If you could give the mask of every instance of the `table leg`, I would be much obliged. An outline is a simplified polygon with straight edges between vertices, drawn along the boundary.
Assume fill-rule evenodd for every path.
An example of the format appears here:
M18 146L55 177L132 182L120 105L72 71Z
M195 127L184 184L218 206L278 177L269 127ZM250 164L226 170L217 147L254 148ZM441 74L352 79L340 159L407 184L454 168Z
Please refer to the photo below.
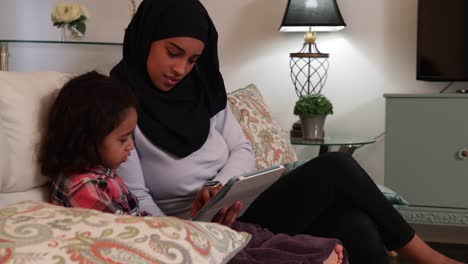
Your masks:
M4 42L0 42L0 71L8 71L8 58L9 54L8 53L8 43Z
M356 149L362 146L363 145L344 145L340 146L340 147L338 151L340 152L344 152L349 154L352 155Z
M327 145L320 145L319 151L319 155L326 153L330 151L330 147Z

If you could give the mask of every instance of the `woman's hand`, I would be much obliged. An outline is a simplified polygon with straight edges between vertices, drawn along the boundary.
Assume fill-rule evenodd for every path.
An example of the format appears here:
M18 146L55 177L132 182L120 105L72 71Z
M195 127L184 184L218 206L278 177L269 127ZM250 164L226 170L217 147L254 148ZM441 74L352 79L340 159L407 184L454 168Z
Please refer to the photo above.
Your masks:
M203 187L197 194L194 203L193 202L191 213L192 217L217 193L221 190L223 186L222 184L215 185L217 186Z
M235 203L228 208L224 207L218 212L212 220L214 222L225 225L230 227L237 218L243 205L240 201L236 201ZM205 187L200 190L197 194L194 202L192 208L191 213L192 217L217 193L221 190L223 186L222 184L217 184L219 185L209 187Z
M217 223L231 227L234 222L237 218L243 205L240 201L235 201L228 209L226 206L221 209L215 216L211 221Z

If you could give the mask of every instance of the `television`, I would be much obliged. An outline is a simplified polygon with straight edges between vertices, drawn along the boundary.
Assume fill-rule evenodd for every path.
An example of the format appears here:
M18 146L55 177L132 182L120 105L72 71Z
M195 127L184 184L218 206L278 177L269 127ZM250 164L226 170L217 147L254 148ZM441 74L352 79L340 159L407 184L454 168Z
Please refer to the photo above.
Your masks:
M417 80L434 81L468 81L468 0L418 0L417 34Z

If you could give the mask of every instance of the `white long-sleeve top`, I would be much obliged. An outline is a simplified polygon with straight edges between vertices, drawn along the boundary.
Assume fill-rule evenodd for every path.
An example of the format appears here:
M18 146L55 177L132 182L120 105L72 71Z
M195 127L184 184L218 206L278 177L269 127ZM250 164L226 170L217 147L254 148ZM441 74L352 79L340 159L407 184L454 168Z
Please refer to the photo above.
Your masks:
M141 209L150 213L155 216L168 215L174 215L184 218L190 217L190 210L196 194L208 180L217 180L224 184L232 177L255 170L255 160L250 143L245 137L235 117L228 106L211 118L209 135L203 146L195 152L184 158L180 158L153 145L137 127L135 131L135 143L136 149L132 150L131 155L128 160L119 168L118 173L124 180L129 190L138 197Z

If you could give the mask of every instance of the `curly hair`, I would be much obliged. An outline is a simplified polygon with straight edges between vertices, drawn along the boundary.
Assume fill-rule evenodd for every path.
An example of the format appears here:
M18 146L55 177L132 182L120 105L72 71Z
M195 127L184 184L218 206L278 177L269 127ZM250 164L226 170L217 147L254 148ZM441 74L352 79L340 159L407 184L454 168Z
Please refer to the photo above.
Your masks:
M43 137L39 147L38 159L42 174L54 178L61 172L68 173L79 173L89 166L93 167L102 164L98 149L105 137L120 124L125 112L130 108L136 108L137 102L130 88L119 82L96 72L90 72L74 78L67 82L59 92L49 112Z

